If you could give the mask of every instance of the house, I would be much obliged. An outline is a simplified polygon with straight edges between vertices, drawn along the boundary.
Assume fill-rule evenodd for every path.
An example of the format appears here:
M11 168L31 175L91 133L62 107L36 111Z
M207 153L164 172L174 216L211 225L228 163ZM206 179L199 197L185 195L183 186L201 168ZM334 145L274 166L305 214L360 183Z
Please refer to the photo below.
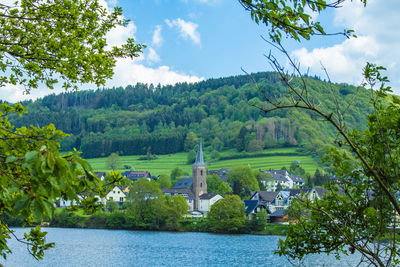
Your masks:
M209 211L210 211L211 206L221 199L223 199L223 197L218 194L214 193L208 193L206 194L202 194L199 199L199 205L198 210L201 212L206 213Z
M305 183L302 177L297 175L289 175L289 176L292 180L293 181L293 185L297 187L301 187L304 186Z
M257 191L251 196L250 200L259 202L259 205L263 205L267 210L268 213L273 213L277 210L284 210L288 209L292 200L302 194L308 194L310 191L310 189L289 189L287 190L282 190L278 192L261 191Z
M278 187L278 183L282 188L292 188L293 186L293 182L291 178L289 177L289 173L285 170L269 170L268 173L271 174L272 178L271 180L265 181L264 180L264 184L265 186L267 191L276 191Z
M277 195L276 195L274 199L268 207L270 212L273 213L278 210L285 210L289 208L290 203L289 196L290 196L290 192L288 191L279 191Z
M276 191L279 185L284 189L290 189L294 187L301 187L305 185L304 181L301 176L296 175L292 175L288 172L285 170L271 170L267 171L272 177L273 178L266 181L263 181L264 185L265 186L267 191Z
M150 181L151 179L151 174L147 171L124 171L126 172L122 172L121 175L127 178L132 181L136 181L141 178L145 178Z
M243 200L244 204L245 204L245 208L246 216L253 216L259 212L259 211L263 210L267 210L267 207L263 204L257 200Z
M107 193L106 197L101 199L100 202L104 204L104 205L106 204L108 200L112 200L118 203L122 203L125 202L127 195L127 194L122 186L115 186Z
M260 191L256 191L252 196L250 199L251 200L256 200L258 201L266 207L268 208L274 200L278 192Z

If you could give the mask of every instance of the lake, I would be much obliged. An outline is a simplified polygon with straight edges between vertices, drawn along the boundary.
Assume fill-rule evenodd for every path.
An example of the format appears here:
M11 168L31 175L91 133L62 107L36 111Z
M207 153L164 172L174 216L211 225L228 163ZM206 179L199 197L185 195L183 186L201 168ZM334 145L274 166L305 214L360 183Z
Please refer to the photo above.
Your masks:
M14 240L8 242L14 254L8 255L6 262L2 259L0 263L7 267L16 266L64 266L97 266L198 266L292 266L287 259L273 254L278 244L279 236L233 235L221 235L205 233L184 233L114 230L51 228L44 228L48 232L47 241L56 243L55 248L48 250L45 254L44 260L36 261L29 255L24 245ZM304 266L355 266L360 258L354 255L343 258L340 262L336 261L333 255L311 255L303 262ZM14 228L19 238L26 229Z

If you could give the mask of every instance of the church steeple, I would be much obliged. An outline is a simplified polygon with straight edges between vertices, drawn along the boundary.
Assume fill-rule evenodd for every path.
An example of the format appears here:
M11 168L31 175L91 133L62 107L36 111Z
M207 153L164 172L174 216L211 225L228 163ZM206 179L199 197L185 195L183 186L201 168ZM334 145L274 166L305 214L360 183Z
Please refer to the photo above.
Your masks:
M202 142L200 141L195 162L193 165L196 166L205 166L202 147Z
M207 174L207 169L206 165L204 161L202 146L201 140L198 148L196 160L192 167L192 191L194 195L195 199L194 200L194 210L198 210L199 208L199 204L200 196L207 193L207 182L206 178Z

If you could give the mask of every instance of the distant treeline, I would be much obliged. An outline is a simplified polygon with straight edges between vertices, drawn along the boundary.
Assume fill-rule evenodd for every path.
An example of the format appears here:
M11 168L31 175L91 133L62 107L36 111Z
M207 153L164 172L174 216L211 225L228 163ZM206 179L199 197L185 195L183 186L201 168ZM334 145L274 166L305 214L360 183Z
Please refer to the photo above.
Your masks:
M85 158L107 156L115 151L121 155L164 154L191 150L200 137L205 146L211 146L217 151L234 147L239 151L253 152L272 147L300 146L312 153L316 153L329 141L335 137L335 131L328 125L315 121L315 115L295 110L279 110L267 115L249 104L263 105L265 97L273 98L284 94L286 89L276 73L262 72L252 75L258 86L255 86L249 76L244 75L208 80L192 84L182 83L167 86L138 84L124 88L100 89L93 91L80 91L47 96L34 102L28 101L22 103L29 106L29 113L21 117L9 118L18 126L41 126L53 123L59 129L71 135L61 141L62 149L68 151L74 148L81 150ZM338 96L343 108L349 107L344 116L348 126L363 129L366 122L366 115L370 109L367 90L344 84L335 84L323 82L316 78L306 78L307 82L315 101L326 103L322 108L331 109L335 107L332 92Z

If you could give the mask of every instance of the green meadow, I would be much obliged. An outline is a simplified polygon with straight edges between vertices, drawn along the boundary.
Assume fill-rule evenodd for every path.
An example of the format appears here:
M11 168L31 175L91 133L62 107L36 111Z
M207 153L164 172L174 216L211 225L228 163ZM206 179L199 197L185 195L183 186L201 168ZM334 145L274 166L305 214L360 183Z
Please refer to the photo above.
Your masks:
M221 153L221 157L244 157L240 158L212 161L208 159L209 152L204 150L205 159L207 162L208 169L211 170L222 168L230 168L241 165L248 165L254 169L280 169L283 167L289 168L290 164L294 161L300 161L301 166L312 175L319 166L318 163L310 156L297 153L295 148L280 148L276 149L269 149L262 151L264 152L240 154L232 150L225 151ZM153 176L158 175L163 173L170 174L171 170L177 166L189 174L191 173L191 164L187 164L187 152L181 152L181 153L162 155L157 155L157 159L153 160L138 160L142 156L137 155L133 156L121 156L122 165L120 171L124 171L123 166L126 165L130 165L137 171L149 171ZM106 156L102 158L97 158L87 159L95 171L108 171L105 164L106 160Z

